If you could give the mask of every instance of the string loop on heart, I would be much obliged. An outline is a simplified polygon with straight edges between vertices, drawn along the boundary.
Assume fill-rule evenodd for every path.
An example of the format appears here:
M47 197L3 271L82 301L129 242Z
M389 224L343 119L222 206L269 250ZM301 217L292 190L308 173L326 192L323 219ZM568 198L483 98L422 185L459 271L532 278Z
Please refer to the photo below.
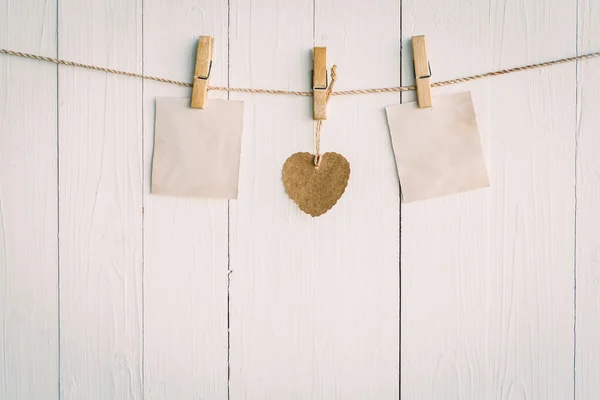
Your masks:
M315 127L315 152L314 163L316 168L318 168L320 164L321 160L320 143L321 135L323 120L317 120ZM330 75L331 81L327 89L326 94L326 105L330 99L332 95L334 85L337 79L337 72L336 74L337 66L333 65L331 69Z

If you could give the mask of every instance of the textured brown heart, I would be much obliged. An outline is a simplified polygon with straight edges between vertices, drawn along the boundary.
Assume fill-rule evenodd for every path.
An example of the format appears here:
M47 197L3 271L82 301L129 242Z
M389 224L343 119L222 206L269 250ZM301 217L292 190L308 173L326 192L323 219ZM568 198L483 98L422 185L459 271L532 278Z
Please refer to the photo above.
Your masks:
M318 169L314 163L314 154L305 153L296 153L289 157L284 164L282 172L282 177L287 194L296 202L301 210L314 217L321 215L331 209L341 197L346 189L350 174L350 164L341 154L329 152L322 155Z

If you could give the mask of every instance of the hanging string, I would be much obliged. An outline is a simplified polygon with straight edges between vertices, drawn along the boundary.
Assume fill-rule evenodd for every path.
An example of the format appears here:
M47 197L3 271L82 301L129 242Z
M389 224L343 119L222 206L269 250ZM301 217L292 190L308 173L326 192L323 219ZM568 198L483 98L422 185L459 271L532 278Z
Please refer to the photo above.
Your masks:
M321 162L320 143L323 120L317 120L315 130L315 154L314 163L316 168L318 168ZM337 79L337 72L336 74L337 66L333 65L331 69L330 75L331 81L326 91L326 99L325 103L327 104L332 95L334 85Z
M69 66L87 69L148 80L188 87L193 87L190 83L118 70L85 64L43 56L3 49L0 49L0 54L4 54ZM431 87L440 87L459 83L463 83L484 78L540 68L575 61L593 58L600 56L600 52L586 54L518 67L479 74L440 82L432 83ZM209 86L208 90L218 91L288 95L304 96L308 97L312 96L312 92L263 89L245 88L234 88L218 86ZM386 88L364 89L360 89L332 92L332 96L399 92L415 90L416 86L403 86Z

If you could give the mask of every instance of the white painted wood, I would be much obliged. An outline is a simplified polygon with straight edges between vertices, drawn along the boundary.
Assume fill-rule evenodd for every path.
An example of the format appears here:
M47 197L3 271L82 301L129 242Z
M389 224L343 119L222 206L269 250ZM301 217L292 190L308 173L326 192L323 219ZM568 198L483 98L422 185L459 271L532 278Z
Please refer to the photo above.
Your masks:
M230 364L231 370L230 393L232 399L317 398L329 381L313 374L317 355L321 351L327 328L315 326L314 289L319 283L313 273L317 256L314 244L315 220L299 211L286 195L281 180L281 169L286 158L296 151L312 151L312 99L231 93L230 98L244 100L244 126L238 200L231 202L230 245L231 264L230 311ZM231 2L230 43L230 86L245 86L310 90L313 40L313 9L312 2L267 0L235 0ZM322 217L329 218L345 203L343 197L334 210Z
M142 399L142 141L142 83L137 79L60 66L59 71L59 108L60 264L60 329L61 399ZM133 71L141 71L141 1L99 0L89 2L59 0L59 57L86 63Z
M399 102L399 94L332 99L323 133L323 151L336 151L348 157L352 170L348 189L336 206L326 214L316 219L301 212L285 193L281 180L281 168L287 157L296 152L313 151L312 99L232 94L232 98L246 100L246 109L239 200L231 204L231 397L254 399L274 398L323 399L397 398L399 393L398 294L399 198L392 153L382 106ZM338 63L338 88L398 85L400 75L399 22L400 14L398 1L382 1L376 7L387 12L372 12L373 4L356 2L347 10L334 1L317 1L315 11L309 1L232 1L231 6L231 85L309 90L312 46L327 46L329 64ZM315 14L315 39L312 27Z
M347 191L332 211L316 219L303 214L285 193L281 180L281 164L294 152L313 151L312 100L308 98L231 93L230 98L246 101L239 200L231 201L159 197L149 194L155 96L190 96L191 89L64 67L54 65L0 55L0 399L192 399L331 399L441 398L446 399L600 399L600 298L598 204L600 189L598 93L599 59L437 89L432 94L472 89L492 183L491 188L402 206L402 242L399 250L399 190L383 107L400 101L398 93L332 98L324 125L322 150L339 152L349 159L353 171ZM338 63L338 89L400 85L400 36L403 42L402 84L413 83L409 37L425 33L435 81L599 50L600 9L594 0L560 1L381 0L374 2L319 0L192 0L80 1L0 0L0 47L55 56L78 61L191 82L197 35L216 37L211 85L309 90L312 46L327 46L329 64ZM399 260L402 264L401 318L399 303Z
M0 55L0 399L52 399L58 397L58 297L57 252L57 195L56 99L57 93L56 66ZM56 2L39 0L0 0L0 48L6 47L49 56L56 56Z
M154 127L155 96L191 97L191 89L156 83L144 82L144 147L145 151L144 184L144 311L145 391L147 399L226 399L228 374L227 299L228 243L228 200L163 197L149 194ZM226 0L181 0L173 3L160 0L144 0L144 73L192 82L198 35L206 35L215 37L215 43L210 81L212 85L227 85L228 73L228 8ZM224 97L223 93L209 92L209 98Z
M576 311L575 398L580 399L600 399L600 222L600 145L598 104L600 104L600 60L589 60L579 63L577 93L577 141L576 240ZM580 54L600 50L600 8L598 2L591 0L580 0L578 10L578 50Z
M402 206L402 229L401 398L423 398L458 399L573 398L573 285L575 110L575 65L569 64L542 70L509 75L475 83L434 90L433 94L472 89L490 172L491 188L435 200ZM575 41L576 4L570 2L541 0L474 2L466 0L407 1L403 2L403 37L407 39L416 34L426 34L434 81L573 55ZM403 84L411 83L411 57L405 44Z

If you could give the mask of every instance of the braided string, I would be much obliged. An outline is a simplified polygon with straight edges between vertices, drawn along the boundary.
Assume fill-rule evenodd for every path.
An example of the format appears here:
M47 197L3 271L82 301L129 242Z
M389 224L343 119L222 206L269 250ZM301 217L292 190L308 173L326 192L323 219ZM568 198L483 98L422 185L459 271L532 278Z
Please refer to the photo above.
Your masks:
M159 82L177 85L187 87L192 87L191 83L123 71L102 67L37 55L9 50L4 49L0 49L0 54L4 54L42 61L63 65L87 69ZM600 52L592 53L518 67L506 69L460 78L433 83L431 87L441 87L459 83L463 83L479 79L545 67L581 60L593 58L600 56ZM208 86L209 90L219 91L284 95L291 95L311 97L314 93L303 91L293 91L249 88L234 88L218 86ZM408 86L404 86L384 88L364 89L360 89L332 92L329 94L333 96L401 92L414 90L417 88L413 85Z

